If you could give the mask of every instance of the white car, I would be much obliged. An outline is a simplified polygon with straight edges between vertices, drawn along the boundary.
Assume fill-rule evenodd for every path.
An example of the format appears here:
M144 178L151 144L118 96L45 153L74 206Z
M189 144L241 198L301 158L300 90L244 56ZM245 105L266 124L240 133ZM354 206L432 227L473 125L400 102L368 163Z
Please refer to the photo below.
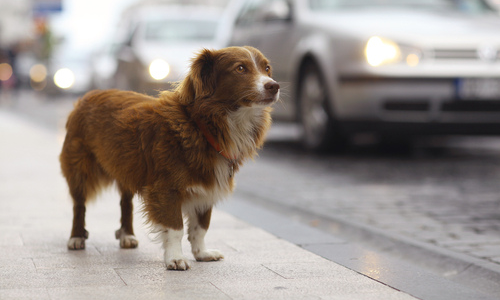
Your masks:
M223 43L220 39L222 10L217 8L196 6L148 6L136 8L129 17L126 31L128 35L116 54L117 62L114 78L114 87L122 89L155 94L160 90L171 88L173 82L181 80L186 74L192 57L203 48L220 48Z
M323 149L344 143L347 137L357 133L398 134L406 137L415 134L500 134L500 16L486 1L472 0L249 0L241 7L230 41L230 45L250 45L258 48L271 60L274 78L282 84L283 105L275 105L275 118L300 121L304 129L304 143L308 148Z
M91 88L91 71L89 54L81 51L77 48L66 45L62 45L57 47L49 60L45 62L39 62L36 60L28 60L24 62L22 68L26 70L28 79L23 79L29 83L34 90L41 91L51 94L57 94L66 93L78 95L85 93Z

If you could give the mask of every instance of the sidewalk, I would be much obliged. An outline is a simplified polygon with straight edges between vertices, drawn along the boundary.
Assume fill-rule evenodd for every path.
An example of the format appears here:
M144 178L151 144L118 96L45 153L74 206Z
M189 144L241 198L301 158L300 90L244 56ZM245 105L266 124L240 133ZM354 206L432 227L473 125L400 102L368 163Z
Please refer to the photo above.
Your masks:
M416 299L408 295L316 255L255 227L251 226L220 210L215 210L210 230L207 235L207 246L221 250L225 255L225 261L206 263L192 262L192 269L186 272L166 271L162 258L161 246L150 241L140 213L135 215L136 233L140 243L138 249L122 250L114 238L114 232L119 226L119 202L117 193L110 191L103 194L96 203L89 206L87 212L87 228L90 233L86 251L67 251L66 246L71 224L72 206L65 182L60 174L58 156L64 134L38 128L28 121L0 109L0 299L362 299ZM192 259L188 242L184 239L183 246L185 254Z

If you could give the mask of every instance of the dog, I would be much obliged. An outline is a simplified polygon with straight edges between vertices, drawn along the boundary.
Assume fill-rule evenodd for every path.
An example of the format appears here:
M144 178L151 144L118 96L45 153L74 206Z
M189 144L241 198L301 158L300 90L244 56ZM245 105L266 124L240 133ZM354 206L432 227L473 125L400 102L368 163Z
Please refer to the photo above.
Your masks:
M67 245L70 250L84 249L89 234L85 227L86 202L95 198L101 189L115 182L121 195L121 228L115 232L121 248L136 248L138 244L133 228L133 196L138 193L142 201L144 214L152 230L163 245L166 268L170 270L186 270L190 268L189 260L182 255L181 242L184 232L184 215L187 219L188 235L194 258L198 261L216 261L224 258L218 250L206 249L204 238L210 223L212 208L217 202L228 197L235 187L234 176L245 160L252 158L263 145L266 134L271 124L272 104L279 100L280 85L272 79L272 71L269 60L256 48L245 46L212 50L202 49L193 60L187 75L173 91L165 91L154 97L130 91L109 90L101 91L90 91L78 100L68 118L66 126L67 131L60 158L62 173L66 179L73 202L73 224L70 238Z

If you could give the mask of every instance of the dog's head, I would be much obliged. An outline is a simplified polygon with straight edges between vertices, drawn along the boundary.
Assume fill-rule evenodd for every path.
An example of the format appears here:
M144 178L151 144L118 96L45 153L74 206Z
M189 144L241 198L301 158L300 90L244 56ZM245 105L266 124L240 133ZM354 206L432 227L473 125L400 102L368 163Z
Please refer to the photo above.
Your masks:
M208 109L217 103L218 108L229 111L236 110L241 107L267 107L278 100L280 85L271 78L272 70L268 59L258 50L252 47L246 46L244 47L230 47L218 50L202 50L193 61L189 72L187 76L177 89L180 95L181 101L186 104L192 104L199 107Z

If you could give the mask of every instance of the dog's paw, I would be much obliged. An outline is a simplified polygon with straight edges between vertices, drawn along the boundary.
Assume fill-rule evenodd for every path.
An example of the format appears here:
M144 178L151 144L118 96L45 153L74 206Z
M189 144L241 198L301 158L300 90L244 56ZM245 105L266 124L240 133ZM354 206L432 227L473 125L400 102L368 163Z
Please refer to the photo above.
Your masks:
M134 235L126 234L123 228L121 228L115 232L116 239L120 239L120 247L125 249L136 248L138 245L138 241Z
M216 261L220 260L224 258L223 254L219 251L217 250L209 249L207 250L201 251L197 253L194 253L195 259L198 261L202 261L206 262L211 261Z
M85 249L85 238L81 237L71 237L69 240L67 245L69 250L80 250Z
M177 258L178 257L174 258L165 259L166 266L168 270L186 270L190 269L190 265L187 259L183 257Z
M136 248L138 245L138 241L134 235L125 235L121 237L120 238L120 247L123 248L127 249Z

